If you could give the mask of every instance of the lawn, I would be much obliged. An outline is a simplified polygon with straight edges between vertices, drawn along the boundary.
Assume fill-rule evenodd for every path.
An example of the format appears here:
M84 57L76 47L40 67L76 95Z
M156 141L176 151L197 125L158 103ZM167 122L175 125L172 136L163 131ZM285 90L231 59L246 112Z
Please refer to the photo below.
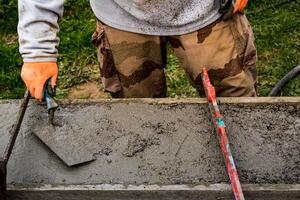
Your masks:
M260 96L266 96L279 79L280 80L287 72L300 63L300 0L260 0L251 2L246 11L255 33L259 57L258 66L259 77L258 88L258 92ZM70 89L87 82L100 82L99 71L95 51L91 43L91 36L94 30L96 20L89 7L89 1L85 0L67 0L65 4L65 15L61 22L61 40L59 62L60 71L58 93L60 98L64 98L68 97ZM16 32L17 20L17 0L7 0L0 3L0 99L11 98L20 98L25 90L19 75L22 62L18 52L18 40ZM190 86L185 74L179 66L178 59L169 51L167 72L168 90L168 96L173 97L190 97L197 96L196 91ZM289 83L282 93L283 96L300 96L300 76L298 78Z

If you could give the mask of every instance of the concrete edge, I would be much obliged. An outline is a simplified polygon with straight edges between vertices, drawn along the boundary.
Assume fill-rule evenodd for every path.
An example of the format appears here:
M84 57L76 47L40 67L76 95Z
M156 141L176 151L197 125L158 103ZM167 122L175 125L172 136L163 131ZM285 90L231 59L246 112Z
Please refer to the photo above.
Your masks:
M64 99L58 101L60 105L76 104L80 104L115 103L134 103L157 104L163 104L161 105L168 104L206 104L207 100L204 98L188 98L184 99L180 98L158 98L154 99L150 98L134 98L130 99L99 99L95 100L91 99L87 99L83 100L79 99L72 100ZM219 99L221 103L230 104L291 104L291 105L300 103L300 97L240 97L234 98L222 97L217 99ZM0 100L0 104L18 103L22 100Z
M231 188L229 184L218 184L214 185L199 185L195 186L181 185L171 185L167 186L149 185L132 186L120 185L86 185L54 186L43 186L36 188L9 188L8 193L9 200L65 200L66 198L74 200L83 200L81 199L98 200L100 199L105 200L162 200L160 199L169 200L200 200L198 199L213 200L220 199L229 200L233 199L233 196ZM244 185L243 188L245 198L249 200L267 200L265 199L274 200L299 200L300 194L300 185Z
M148 191L208 191L231 191L231 184L222 184L200 185L140 185L125 185L117 184L113 185L109 184L101 184L99 185L45 185L34 187L36 186L8 186L8 191L14 192L23 191L31 192L34 191L44 192L53 191L126 191L141 191L139 192ZM245 184L242 186L244 191L255 192L300 192L300 184Z

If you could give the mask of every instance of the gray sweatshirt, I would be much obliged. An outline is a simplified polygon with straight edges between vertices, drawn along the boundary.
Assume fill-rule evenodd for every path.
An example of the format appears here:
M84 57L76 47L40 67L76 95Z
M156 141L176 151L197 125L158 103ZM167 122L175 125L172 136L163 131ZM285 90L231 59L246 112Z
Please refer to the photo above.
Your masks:
M192 32L206 26L220 18L218 10L220 6L219 4L220 0L90 0L91 6L96 16L99 20L112 27L127 31L144 34L161 36L166 35L179 35ZM59 43L59 39L57 35L59 31L58 21L63 16L63 0L18 0L19 8L19 20L18 29L20 48L20 52L23 58L24 62L56 61L58 52L57 48Z

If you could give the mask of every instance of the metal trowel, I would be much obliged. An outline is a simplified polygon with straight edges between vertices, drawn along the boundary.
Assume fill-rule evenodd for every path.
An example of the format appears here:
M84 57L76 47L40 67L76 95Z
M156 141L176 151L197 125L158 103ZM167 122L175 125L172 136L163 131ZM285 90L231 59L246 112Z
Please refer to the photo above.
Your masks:
M54 114L58 107L59 107L57 103L54 99L55 93L55 88L53 89L50 84L50 81L47 81L44 91L44 100L47 104L48 118L47 120L44 114L41 118L42 124L38 124L33 130L34 134L52 151L69 167L86 163L95 160L93 154L88 148L88 144L85 144L85 141L72 131L71 124L64 124L64 126L69 126L69 128L63 127L59 125L58 126L59 122L54 121ZM63 118L59 119L63 121Z

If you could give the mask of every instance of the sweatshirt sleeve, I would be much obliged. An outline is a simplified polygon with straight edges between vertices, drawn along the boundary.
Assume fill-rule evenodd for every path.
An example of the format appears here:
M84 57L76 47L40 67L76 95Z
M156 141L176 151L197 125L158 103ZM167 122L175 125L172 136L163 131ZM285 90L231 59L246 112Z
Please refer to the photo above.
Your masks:
M42 62L57 61L59 40L58 35L59 29L58 20L62 17L63 13L63 0L18 0L19 22L18 27L18 31L20 48L20 52L22 56L24 62Z

